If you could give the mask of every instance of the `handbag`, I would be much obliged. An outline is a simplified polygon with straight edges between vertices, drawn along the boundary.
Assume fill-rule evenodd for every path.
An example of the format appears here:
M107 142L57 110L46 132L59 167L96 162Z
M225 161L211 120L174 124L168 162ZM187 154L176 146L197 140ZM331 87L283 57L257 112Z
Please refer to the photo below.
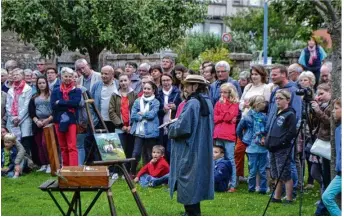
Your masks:
M316 139L316 140L311 148L310 152L315 155L325 158L328 160L331 160L331 146L330 141L324 141L320 139Z

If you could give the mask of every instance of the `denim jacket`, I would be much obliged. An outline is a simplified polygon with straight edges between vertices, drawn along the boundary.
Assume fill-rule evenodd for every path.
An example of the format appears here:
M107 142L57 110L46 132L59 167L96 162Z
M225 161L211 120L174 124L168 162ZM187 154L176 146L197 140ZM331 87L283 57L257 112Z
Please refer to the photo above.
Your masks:
M144 127L145 131L143 139L144 138L154 138L159 137L159 121L158 114L160 103L157 99L154 99L147 103L150 103L150 111L145 113L143 116L139 115L138 112L140 112L140 98L136 99L132 108L131 115L130 120L131 118L131 129L130 133L135 136L135 132L139 122L145 119L146 121Z

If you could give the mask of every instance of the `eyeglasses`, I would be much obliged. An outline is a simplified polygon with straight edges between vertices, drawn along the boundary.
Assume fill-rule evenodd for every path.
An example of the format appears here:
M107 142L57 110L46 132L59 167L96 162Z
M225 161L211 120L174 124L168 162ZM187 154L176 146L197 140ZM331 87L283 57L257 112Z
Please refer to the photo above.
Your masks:
M215 71L219 74L224 73L227 73L227 71Z
M147 72L149 70L144 70L140 69L137 71L142 72Z
M172 80L167 79L169 80L160 80L163 82L168 82Z

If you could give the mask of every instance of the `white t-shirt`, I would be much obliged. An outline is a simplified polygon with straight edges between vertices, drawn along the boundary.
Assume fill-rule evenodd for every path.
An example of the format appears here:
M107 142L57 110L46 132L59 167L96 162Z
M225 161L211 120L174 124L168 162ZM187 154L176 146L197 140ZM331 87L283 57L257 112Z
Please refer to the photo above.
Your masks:
M258 86L256 86L251 83L245 87L244 91L240 100L239 108L243 113L243 115L247 113L248 109L246 107L244 110L244 105L246 100L247 101L252 97L257 95L261 95L264 96L265 100L265 101L269 102L271 94L272 89L270 84L262 84Z
M109 116L109 104L112 94L115 92L116 86L114 81L111 85L107 86L103 85L101 92L101 114L103 118L104 121L110 121Z

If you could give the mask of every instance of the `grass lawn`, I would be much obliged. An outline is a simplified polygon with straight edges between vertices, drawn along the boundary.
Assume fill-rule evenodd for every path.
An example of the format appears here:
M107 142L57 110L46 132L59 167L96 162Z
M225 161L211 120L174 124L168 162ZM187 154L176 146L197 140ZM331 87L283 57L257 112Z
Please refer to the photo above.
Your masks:
M48 194L38 189L38 186L47 180L53 178L49 175L37 172L33 172L17 179L1 178L2 192L1 215L32 215L36 216L45 215L61 215L58 209L50 198ZM216 193L214 200L201 202L202 215L215 216L240 216L244 215L257 216L261 216L269 199L269 195L260 195L256 193L248 193L246 183L241 183L235 193ZM170 199L166 185L156 188L142 188L137 185L139 195L149 215L160 215L164 216L168 215L179 216L184 210L182 205L177 203L176 198ZM116 208L118 215L141 215L125 181L120 179L116 181L112 188ZM299 215L299 199L293 205L271 204L266 215L275 216ZM304 193L302 215L313 215L315 210L315 202L320 198L318 190L320 186L316 186L316 188ZM89 215L102 215L100 216L110 215L109 208L105 193L104 193L92 209ZM86 205L91 203L93 193L82 193L82 206L84 212ZM61 203L66 210L67 206L58 193L54 192L55 195ZM67 193L67 197L72 198L71 193Z

